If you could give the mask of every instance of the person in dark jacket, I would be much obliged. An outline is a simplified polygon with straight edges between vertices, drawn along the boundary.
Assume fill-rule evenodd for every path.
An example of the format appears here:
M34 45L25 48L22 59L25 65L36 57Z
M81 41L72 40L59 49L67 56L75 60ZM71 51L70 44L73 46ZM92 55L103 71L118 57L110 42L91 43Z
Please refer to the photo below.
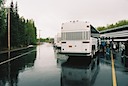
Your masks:
M106 50L106 59L110 59L111 55L111 53L109 45L107 45Z

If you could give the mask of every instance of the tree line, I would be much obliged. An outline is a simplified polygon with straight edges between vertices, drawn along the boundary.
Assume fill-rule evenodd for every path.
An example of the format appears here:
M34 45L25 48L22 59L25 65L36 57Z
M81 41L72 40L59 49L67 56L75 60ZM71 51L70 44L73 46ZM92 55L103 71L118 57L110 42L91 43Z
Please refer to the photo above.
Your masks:
M121 20L119 21L114 24L109 24L111 25L97 27L97 30L101 31L114 28L117 27L125 25L128 25L128 20Z
M35 24L33 20L31 18L30 20L23 18L25 17L20 17L18 13L18 7L16 2L15 7L14 6L13 2L11 2L10 6L9 10L10 8L10 36L11 48L14 48L27 46L31 44L36 44L36 36L37 36ZM6 50L7 46L8 40L7 41L8 37L8 15L6 7L4 5L4 0L0 0L0 49L4 49L5 48Z
M53 43L54 42L54 38L41 38L37 39L38 42L42 42Z

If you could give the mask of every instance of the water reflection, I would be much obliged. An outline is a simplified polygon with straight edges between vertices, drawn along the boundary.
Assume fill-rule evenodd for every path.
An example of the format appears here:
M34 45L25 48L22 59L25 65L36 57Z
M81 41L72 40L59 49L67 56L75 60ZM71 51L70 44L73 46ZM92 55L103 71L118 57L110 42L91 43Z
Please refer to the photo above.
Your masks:
M54 55L56 60L57 66L58 67L60 68L62 63L66 62L69 57L65 55L57 53L59 52L59 50L54 48Z
M94 83L96 78L99 71L99 65L98 67L97 63L92 62L90 63L84 60L86 59L82 58L80 59L76 59L74 60L70 59L66 62L61 65L62 69L61 76L60 82L61 80L61 86L92 86Z
M22 57L14 60L5 64L1 65L0 66L0 86L19 86L17 85L18 83L18 77L19 73L25 70L25 68L31 67L35 64L34 63L36 56L36 52L35 51L33 52L32 53Z

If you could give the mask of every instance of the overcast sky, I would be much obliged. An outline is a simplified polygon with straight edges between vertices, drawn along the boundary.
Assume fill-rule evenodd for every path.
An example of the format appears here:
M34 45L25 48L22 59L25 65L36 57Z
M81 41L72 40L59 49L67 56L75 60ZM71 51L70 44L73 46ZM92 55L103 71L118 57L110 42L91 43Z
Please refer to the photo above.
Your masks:
M91 23L94 27L103 26L114 23L120 20L128 20L128 0L14 0L13 1L15 5L16 1L18 2L18 7L20 16L22 16L27 19L32 19L34 20L38 31L37 30L38 34L40 29L41 31L41 37L44 38L49 37L53 37L58 33L60 32L61 24L65 22L68 22L74 20L87 21ZM6 0L6 4L8 7L11 1L12 0ZM38 36L39 38L39 33Z

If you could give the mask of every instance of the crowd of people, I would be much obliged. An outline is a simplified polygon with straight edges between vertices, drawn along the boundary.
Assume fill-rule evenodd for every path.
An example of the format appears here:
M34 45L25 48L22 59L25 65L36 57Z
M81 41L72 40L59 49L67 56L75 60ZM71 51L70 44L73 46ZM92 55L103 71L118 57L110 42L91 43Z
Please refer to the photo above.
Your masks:
M125 42L121 42L107 41L102 41L100 47L101 51L103 55L103 57L106 57L106 59L111 59L111 51L112 49L113 57L115 60L116 58L116 54L119 52L121 52L121 57L123 57L125 53Z

